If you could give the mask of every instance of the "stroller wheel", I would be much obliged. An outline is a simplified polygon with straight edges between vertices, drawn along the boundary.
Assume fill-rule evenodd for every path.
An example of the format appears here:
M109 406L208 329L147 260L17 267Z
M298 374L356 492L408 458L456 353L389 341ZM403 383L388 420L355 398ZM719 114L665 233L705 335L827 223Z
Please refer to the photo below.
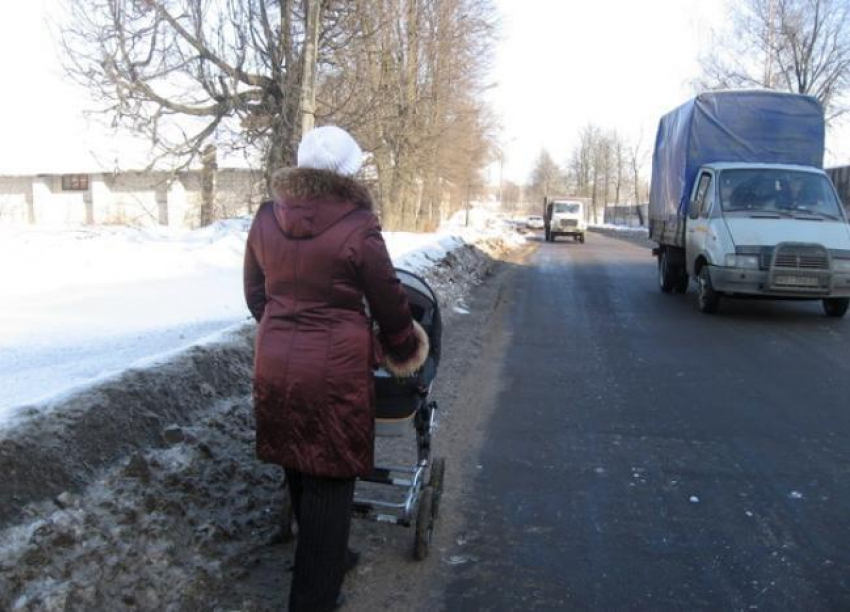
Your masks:
M446 465L445 457L441 457L434 460L431 468L431 472L429 481L429 485L433 490L433 514L436 519L439 512L439 507L444 486L444 482Z
M427 486L423 490L420 496L415 528L414 551L414 558L417 560L423 560L428 556L433 530L433 521L434 517L433 510L434 491L431 486Z

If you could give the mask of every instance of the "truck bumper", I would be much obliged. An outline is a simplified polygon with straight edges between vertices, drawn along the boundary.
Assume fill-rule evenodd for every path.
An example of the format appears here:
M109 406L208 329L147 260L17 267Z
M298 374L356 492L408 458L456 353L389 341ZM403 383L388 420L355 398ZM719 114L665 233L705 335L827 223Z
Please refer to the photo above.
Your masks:
M711 280L714 290L724 293L730 294L786 298L818 299L834 297L850 297L850 274L825 272L817 274L802 272L796 275L792 272L774 272L752 269L711 266ZM796 276L818 279L818 285L813 287L805 286L788 286L789 277L793 281Z

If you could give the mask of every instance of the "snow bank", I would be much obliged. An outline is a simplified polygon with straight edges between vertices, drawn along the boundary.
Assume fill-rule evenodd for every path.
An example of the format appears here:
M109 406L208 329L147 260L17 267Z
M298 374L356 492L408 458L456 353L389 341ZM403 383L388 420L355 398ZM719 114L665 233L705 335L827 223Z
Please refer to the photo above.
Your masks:
M601 230L607 232L611 232L634 235L637 236L648 236L648 228L644 227L636 227L617 225L606 223L592 224L592 223L587 226L592 230Z
M68 605L95 610L118 602L143 609L205 608L211 585L226 584L245 557L279 528L280 471L258 463L254 455L250 384L253 322L204 321L201 307L199 317L193 325L227 326L225 330L193 339L184 324L175 327L192 346L175 350L172 341L142 327L134 333L149 340L150 353L127 366L130 356L114 352L134 337L104 335L103 346L86 338L86 328L67 331L107 352L91 357L115 372L36 406L19 408L0 430L0 566L0 609L62 609ZM99 295L138 284L137 297L162 278L147 267L138 274L128 267L123 278L117 258L101 262L94 244L101 241L140 265L164 260L157 245L182 260L158 270L183 282L199 275L218 279L220 294L212 297L241 305L241 284L227 276L240 268L245 226L224 224L189 234L168 234L108 229L92 233L51 234L71 252L67 260L80 262L90 247L91 270L118 270ZM422 273L437 291L448 317L463 310L467 290L489 272L493 257L520 243L521 239L493 228L444 230L433 235L386 234L396 264ZM59 354L49 342L42 382L50 384L59 361L79 361L80 346ZM75 294L83 287L100 287L99 280L62 261L55 264L77 279L63 290ZM37 255L32 263L50 279L51 267L39 250L45 237L13 236ZM147 301L149 310L168 309L173 298L204 304L173 286L170 294L157 294ZM39 291L36 281L13 288L31 304L44 297L61 302L55 291ZM8 348L17 336L0 337ZM76 320L86 323L84 312L78 311Z
M250 318L242 294L242 261L250 219L243 218L220 222L196 231L110 227L57 230L37 229L0 229L0 259L14 264L0 267L0 389L0 426L10 419L19 405L39 404L115 376L145 360L187 348L220 331ZM396 266L424 274L448 257L474 245L494 255L522 240L512 230L473 210L474 227L463 227L457 222L431 234L385 233L385 238Z

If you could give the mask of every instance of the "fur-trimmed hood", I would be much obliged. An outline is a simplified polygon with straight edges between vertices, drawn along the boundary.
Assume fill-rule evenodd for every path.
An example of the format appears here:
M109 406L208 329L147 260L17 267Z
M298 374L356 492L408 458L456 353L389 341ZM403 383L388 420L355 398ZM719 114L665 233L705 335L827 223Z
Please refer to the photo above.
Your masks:
M274 211L276 220L284 233L293 238L310 238L321 234L342 218L357 210L373 210L373 202L368 190L364 185L352 178L328 171L304 168L287 168L275 172L272 178L272 192L274 199Z

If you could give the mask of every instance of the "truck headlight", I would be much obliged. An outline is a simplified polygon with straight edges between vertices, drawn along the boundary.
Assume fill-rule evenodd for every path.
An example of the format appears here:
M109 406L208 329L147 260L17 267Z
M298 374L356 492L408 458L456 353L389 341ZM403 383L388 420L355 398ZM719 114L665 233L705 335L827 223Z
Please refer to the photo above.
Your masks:
M832 268L834 272L850 273L850 259L832 259Z
M726 267L753 269L759 269L760 266L759 255L747 255L727 254L725 258L725 263Z

